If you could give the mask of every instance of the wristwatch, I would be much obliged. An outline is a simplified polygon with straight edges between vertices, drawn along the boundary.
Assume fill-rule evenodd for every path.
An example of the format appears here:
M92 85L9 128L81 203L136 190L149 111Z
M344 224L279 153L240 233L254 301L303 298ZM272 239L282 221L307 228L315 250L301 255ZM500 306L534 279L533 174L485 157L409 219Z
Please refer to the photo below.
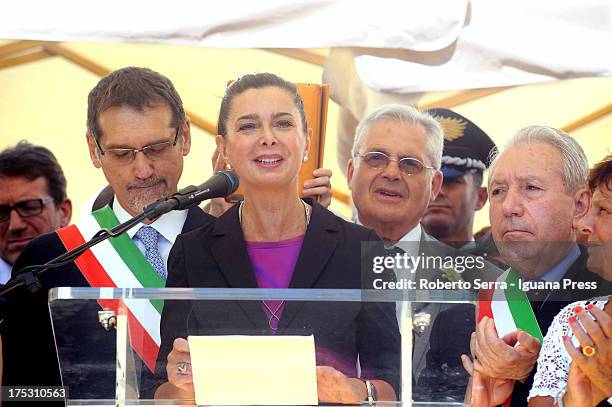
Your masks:
M377 392L376 388L372 382L368 380L365 380L365 383L367 391L367 400L369 404L369 405L373 405L377 400Z

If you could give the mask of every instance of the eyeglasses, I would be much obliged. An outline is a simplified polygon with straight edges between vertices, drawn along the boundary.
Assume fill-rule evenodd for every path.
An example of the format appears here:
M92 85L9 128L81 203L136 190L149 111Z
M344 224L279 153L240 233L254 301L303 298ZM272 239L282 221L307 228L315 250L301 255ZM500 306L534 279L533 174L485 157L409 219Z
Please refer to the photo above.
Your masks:
M134 160L138 152L142 152L148 159L155 161L163 159L170 150L170 149L176 145L178 140L180 127L177 127L176 136L171 140L145 146L139 149L129 148L115 148L104 150L101 147L98 140L94 137L95 142L99 150L101 155L107 156L111 160L118 164L129 164Z
M42 213L44 205L54 201L54 198L50 197L39 199L32 199L20 201L12 205L0 205L0 223L7 222L10 218L11 213L14 208L21 217L28 217L40 215Z
M396 161L400 170L407 175L416 175L423 171L423 169L428 169L435 170L435 167L427 166L416 158L406 157L399 159L390 158L387 154L380 152L369 152L364 154L357 154L369 167L380 170L385 169L389 165L390 161Z

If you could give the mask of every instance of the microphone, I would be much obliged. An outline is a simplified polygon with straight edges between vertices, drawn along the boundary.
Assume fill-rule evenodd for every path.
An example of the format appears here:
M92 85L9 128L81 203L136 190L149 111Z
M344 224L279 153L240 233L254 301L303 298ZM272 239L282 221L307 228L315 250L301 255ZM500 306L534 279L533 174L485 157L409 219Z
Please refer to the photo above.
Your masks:
M216 173L205 182L197 186L190 185L178 191L167 198L155 202L145 207L143 213L147 218L151 219L173 210L181 210L189 208L198 204L204 200L220 197L224 197L231 194L238 188L239 182L238 176L232 171L221 171Z
M157 201L145 207L141 214L115 227L111 230L103 229L97 233L87 242L53 259L42 265L35 265L26 267L18 271L16 276L0 288L0 307L5 300L4 296L20 287L24 287L33 292L41 287L38 276L47 270L63 266L71 262L91 247L110 237L117 237L146 218L152 220L165 213L175 210L182 210L194 206L206 199L226 196L232 193L238 188L239 182L238 176L232 171L218 172L199 186L189 186L182 189L168 197Z

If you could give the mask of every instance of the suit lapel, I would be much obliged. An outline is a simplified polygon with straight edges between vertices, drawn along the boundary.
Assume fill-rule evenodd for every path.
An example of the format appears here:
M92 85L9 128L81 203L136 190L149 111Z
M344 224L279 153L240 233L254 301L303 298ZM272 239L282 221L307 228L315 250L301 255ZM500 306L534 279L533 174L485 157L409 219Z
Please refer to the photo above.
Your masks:
M214 240L210 247L212 254L229 286L233 288L258 288L257 284L240 225L238 220L237 205L227 211L224 215L217 219L213 228L213 236ZM247 301L239 301L238 303L255 327L260 328L267 328L269 327L260 301L249 300Z
M444 251L441 251L440 242L435 239L427 234L423 229L421 235L420 243L418 249L417 256L421 256L423 253L425 256L444 255ZM420 267L416 270L415 280L418 281L421 279L434 280L442 276L442 272L436 269L435 273L431 270Z
M579 246L580 251L580 255L569 267L559 281L561 285L564 279L570 279L573 281L584 281L585 278L590 279L589 277L593 276L586 268L586 262L588 255L586 251L583 247ZM547 290L547 294L546 299L540 306L541 309L550 302L560 302L569 303L579 299L573 297L572 292L568 292L565 290ZM551 304L556 308L557 304Z
M112 204L114 197L114 192L111 186L107 185L99 194L94 201L92 205L92 211L98 210L108 204Z
M181 231L181 233L185 233L189 232L210 222L216 218L210 215L205 212L200 208L196 206L191 208L188 210L185 222Z
M419 256L421 252L426 252L426 255L429 249L428 245L428 241L426 239L426 234L424 230L421 231L421 236L420 241L416 255ZM424 272L420 266L416 271L415 274L415 280L418 282L420 279L428 277Z
M313 287L323 271L324 271L329 260L335 251L338 244L337 235L339 231L337 224L331 214L324 209L317 203L313 200L307 199L307 202L312 205L313 209L311 218L289 287L290 288L309 288ZM288 327L299 311L305 303L294 301L286 301L279 327L284 328Z
M547 325L551 323L552 319L563 306L578 300L583 300L598 296L598 290L577 290L579 289L567 290L562 289L560 290L553 290L544 302L540 306L536 315L538 319L542 318L542 323ZM588 252L584 246L579 245L580 255L570 266L560 281L562 285L564 279L568 279L574 282L595 282L599 288L604 287L605 281L600 276L590 271L586 268L586 262L588 258Z
M312 287L323 271L327 263L334 252L338 243L336 235L338 228L333 219L330 219L329 214L319 204L314 204L311 218L289 287L292 288L308 288Z

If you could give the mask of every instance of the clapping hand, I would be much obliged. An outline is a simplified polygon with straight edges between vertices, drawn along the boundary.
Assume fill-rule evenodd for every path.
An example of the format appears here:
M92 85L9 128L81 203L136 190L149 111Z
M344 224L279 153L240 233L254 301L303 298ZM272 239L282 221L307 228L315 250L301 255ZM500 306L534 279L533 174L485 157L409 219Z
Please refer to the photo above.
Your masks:
M524 381L532 371L537 361L541 345L538 339L519 329L499 339L493 319L485 317L477 324L473 353L479 363L473 367L484 375L492 378L509 379Z

